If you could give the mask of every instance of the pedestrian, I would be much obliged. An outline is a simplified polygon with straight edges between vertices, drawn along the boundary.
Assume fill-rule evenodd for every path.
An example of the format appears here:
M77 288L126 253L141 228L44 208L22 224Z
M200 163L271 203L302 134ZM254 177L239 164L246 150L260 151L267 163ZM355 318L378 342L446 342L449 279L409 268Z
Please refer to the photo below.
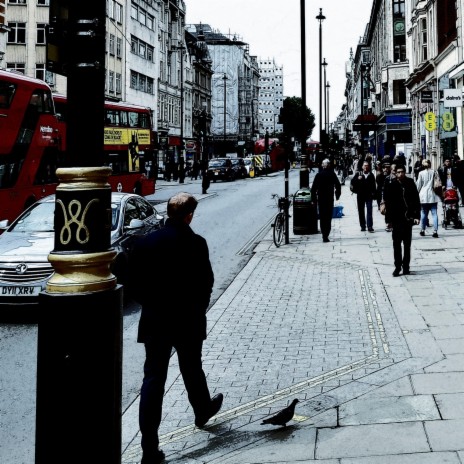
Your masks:
M375 178L371 170L371 164L366 160L363 164L361 172L355 173L351 180L351 191L357 195L357 202L359 222L362 231L366 231L366 223L369 232L374 232L373 225L372 208L373 200L376 196L376 185Z
M208 170L208 165L207 161L202 161L201 171L202 185L202 193L207 195L207 191L210 185L210 176Z
M193 163L192 169L191 172L191 180L195 179L196 181L198 178L198 177L200 169L200 164L197 159Z
M377 207L379 211L382 200L382 193L383 185L386 175L385 175L382 163L379 161L377 161L376 166L376 172L375 176L376 186L376 197Z
M435 171L431 169L431 164L430 160L426 159L422 161L424 169L420 171L416 182L416 186L418 191L421 205L421 228L420 235L424 237L427 224L428 215L431 211L434 230L432 237L438 238L438 224L437 205L441 198L434 192L434 180L436 175L438 175Z
M392 182L396 180L396 164L391 164L388 162L384 162L383 166L385 178L383 183L382 192L382 198L381 203L385 204L385 196ZM385 213L386 232L392 232L392 226L391 222L389 218L388 212ZM386 212L386 207L385 210Z
M464 161L462 161L457 153L454 155L454 159L455 175L456 185L459 191L461 199L460 206L464 206L463 204L464 202Z
M162 463L165 454L159 448L158 430L161 420L164 391L172 349L176 349L179 367L195 417L195 425L201 428L218 412L222 405L223 395L219 394L211 398L202 364L202 345L206 337L206 311L209 304L214 280L206 239L193 232L190 226L198 201L188 193L179 193L169 199L167 206L168 218L164 227L153 232L142 238L136 243L130 265L130 285L135 298L142 306L137 342L144 344L146 353L143 382L141 389L139 411L139 423L141 434L141 446L143 451L142 464ZM147 269L146 263L154 264ZM153 285L160 290L155 293ZM178 282L181 275L182 283Z
M456 187L458 184L457 173L456 168L453 167L450 159L448 158L443 161L443 166L438 169L438 173L440 177L444 191L445 190Z
M414 177L416 181L417 181L419 173L423 168L422 163L422 159L419 155L415 163L414 164Z
M405 166L399 164L396 168L396 180L392 181L388 188L384 193L385 204L392 226L392 234L394 257L394 266L393 277L399 276L402 268L404 275L410 274L411 244L412 238L412 226L419 224L420 212L420 202L419 195L414 180L406 176Z
M333 212L334 200L334 193L337 200L338 200L341 194L341 186L338 178L334 171L330 167L330 160L325 158L322 162L322 168L315 176L311 189L311 194L312 202L317 205L319 213L320 226L323 242L330 242L329 237Z

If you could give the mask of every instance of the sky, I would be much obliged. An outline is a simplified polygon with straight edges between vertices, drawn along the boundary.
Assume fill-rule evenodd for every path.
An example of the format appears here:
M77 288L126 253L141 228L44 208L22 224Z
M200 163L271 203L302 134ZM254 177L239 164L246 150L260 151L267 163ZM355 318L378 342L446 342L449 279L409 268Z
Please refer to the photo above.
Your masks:
M186 0L186 24L207 23L214 29L225 34L236 34L239 39L249 44L250 54L256 56L260 59L274 58L277 65L283 66L284 78L284 97L293 96L301 97L301 51L300 0ZM316 117L316 126L313 131L312 139L319 140L319 72L317 65L319 58L319 22L316 18L321 7L325 19L322 24L322 57L326 59L326 81L330 84L329 95L329 121L333 122L341 111L341 107L346 100L344 96L346 82L345 65L349 59L351 47L354 53L369 20L373 0L320 0L316 3L310 0L306 0L305 7L306 27L306 103Z

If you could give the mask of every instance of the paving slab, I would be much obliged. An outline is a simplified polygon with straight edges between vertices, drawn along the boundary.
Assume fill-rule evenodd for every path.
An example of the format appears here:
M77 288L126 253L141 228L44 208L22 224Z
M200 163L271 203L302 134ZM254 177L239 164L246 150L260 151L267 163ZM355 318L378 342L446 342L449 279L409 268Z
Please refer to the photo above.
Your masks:
M454 452L435 452L433 453L403 454L379 456L370 456L366 458L346 459L341 459L340 464L463 464L459 457L458 453Z
M411 423L397 423L374 425L349 426L332 429L320 429L317 436L316 459L339 458L355 458L359 457L411 453L421 453L430 451L424 428L421 422L413 422Z
M464 392L464 372L447 372L443 373L436 373L414 374L410 377L416 394L428 394L451 393L460 393Z
M356 425L382 423L422 421L423 420L440 420L440 415L436 404L432 395L418 395L414 396L389 397L381 398L362 398L348 402L340 407L339 416L339 423L341 426L350 425Z
M432 451L439 451L464 450L464 419L451 420L446 420L429 422L425 422L425 427Z
M443 419L464 419L464 393L456 393L454 394L439 394L435 395L436 404L439 410L440 414Z

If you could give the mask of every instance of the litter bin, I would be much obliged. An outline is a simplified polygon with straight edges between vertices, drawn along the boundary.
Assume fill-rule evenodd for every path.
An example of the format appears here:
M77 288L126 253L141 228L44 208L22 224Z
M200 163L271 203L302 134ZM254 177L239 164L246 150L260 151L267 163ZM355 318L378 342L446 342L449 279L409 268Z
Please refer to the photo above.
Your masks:
M293 201L293 233L296 235L302 235L317 234L317 215L315 206L311 203L311 192L309 188L301 188L294 194Z

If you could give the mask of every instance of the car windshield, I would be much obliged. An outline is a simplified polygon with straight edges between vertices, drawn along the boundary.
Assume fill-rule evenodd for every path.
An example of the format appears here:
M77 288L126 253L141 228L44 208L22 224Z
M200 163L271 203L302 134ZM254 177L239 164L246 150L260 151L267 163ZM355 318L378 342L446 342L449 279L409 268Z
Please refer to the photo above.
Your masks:
M9 232L13 231L18 232L54 232L54 217L55 201L48 201L41 203L35 203L28 211L24 213L12 224L8 230Z
M232 163L234 166L238 166L239 164L239 160L237 157L236 159L232 159Z
M226 160L213 160L215 161L210 161L209 166L210 167L221 167L226 166Z
M114 203L114 201L111 205L111 231L112 231L116 230L118 225L120 214L120 203Z
M250 165L251 164L251 160L249 159L244 159L245 166L246 165Z

